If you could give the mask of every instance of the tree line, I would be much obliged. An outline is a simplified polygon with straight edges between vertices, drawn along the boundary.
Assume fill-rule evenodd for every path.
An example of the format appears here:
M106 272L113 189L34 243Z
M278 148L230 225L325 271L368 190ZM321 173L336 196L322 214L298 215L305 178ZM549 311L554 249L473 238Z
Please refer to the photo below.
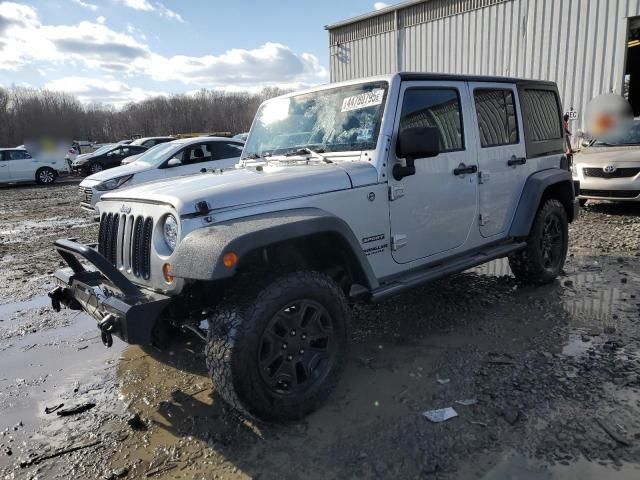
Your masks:
M126 105L119 109L109 105L99 104L84 104L73 95L61 92L13 86L9 88L0 88L0 147L10 147L22 144L27 140L45 137L108 142L130 138L134 135L153 136L187 133L227 132L236 133L248 131L258 106L265 100L284 93L281 89L268 87L258 93L236 92L227 92L203 89L194 94L180 94L168 96L159 96Z

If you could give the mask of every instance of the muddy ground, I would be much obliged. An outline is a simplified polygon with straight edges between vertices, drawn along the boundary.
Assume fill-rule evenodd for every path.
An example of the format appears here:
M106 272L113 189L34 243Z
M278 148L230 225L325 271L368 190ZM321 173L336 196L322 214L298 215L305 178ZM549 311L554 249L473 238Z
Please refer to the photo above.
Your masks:
M93 241L97 226L79 210L75 183L69 182L46 188L30 186L0 188L0 478L344 478L519 478L640 479L640 205L591 204L571 229L571 247L564 277L545 287L518 285L505 262L495 262L380 303L355 308L352 349L343 379L326 405L303 421L285 425L264 424L234 415L216 396L206 375L200 341L187 335L176 339L166 351L128 347L118 340L109 351L102 346L94 321L84 314L50 311L45 294L51 287L50 274L61 265L50 244L61 236ZM431 423L421 412L452 406L459 416L439 424ZM58 416L58 411L88 404L96 406L76 415ZM65 404L50 415L44 410Z

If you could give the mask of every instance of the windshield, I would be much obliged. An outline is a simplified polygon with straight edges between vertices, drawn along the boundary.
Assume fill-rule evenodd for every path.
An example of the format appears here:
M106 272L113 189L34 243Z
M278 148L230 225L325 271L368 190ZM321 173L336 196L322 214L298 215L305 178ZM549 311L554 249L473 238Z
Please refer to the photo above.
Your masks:
M116 146L112 144L110 144L101 147L92 153L92 155L100 155L107 152L111 150Z
M170 156L185 145L181 143L176 144L172 142L156 145L143 153L137 160L138 162L142 161L154 165L158 165L170 157Z
M594 145L617 146L636 145L640 145L640 121L634 121L622 124L595 141Z
M355 151L375 149L384 108L384 103L388 86L386 82L376 82L334 88L290 97L274 99L262 105L258 111L244 150L244 158L254 158L297 151L304 147L310 147L327 152L338 151Z

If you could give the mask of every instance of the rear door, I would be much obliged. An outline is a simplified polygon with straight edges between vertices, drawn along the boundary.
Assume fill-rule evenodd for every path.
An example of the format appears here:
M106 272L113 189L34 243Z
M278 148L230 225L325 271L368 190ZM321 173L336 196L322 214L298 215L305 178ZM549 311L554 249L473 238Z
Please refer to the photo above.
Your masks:
M206 162L204 166L207 168L214 168L218 169L233 168L238 162L240 158L244 145L236 142L215 141L207 145L211 154L211 160Z
M5 151L5 155L8 160L11 179L13 181L26 181L35 180L35 173L38 167L38 162L27 152L23 150L13 150L11 151Z
M473 124L467 84L463 82L404 82L401 87L400 98L394 128L393 145L397 140L397 133L405 128L418 127L435 127L439 130L440 142L440 153L434 158L415 159L416 174L396 180L390 175L390 218L393 259L399 263L406 263L447 251L452 251L463 246L476 220L477 208L477 193L476 154L472 139L466 133L471 131ZM390 166L400 161L393 150L390 154Z
M0 183L8 182L11 180L10 169L10 163L7 159L7 151L0 151Z
M527 162L521 115L516 86L511 84L479 82L481 83L469 83L475 117L477 121L477 140L479 179L479 214L480 232L483 237L499 236L506 233L525 182L530 173L531 167Z

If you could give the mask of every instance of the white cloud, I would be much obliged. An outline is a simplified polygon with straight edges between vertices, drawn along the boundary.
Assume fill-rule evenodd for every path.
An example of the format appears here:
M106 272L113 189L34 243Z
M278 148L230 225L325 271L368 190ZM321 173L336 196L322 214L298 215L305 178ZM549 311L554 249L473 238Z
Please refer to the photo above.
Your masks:
M184 23L184 20L180 14L168 8L162 3L159 0L152 3L147 0L120 0L120 3L129 8L141 11L155 12L161 16L175 20Z
M43 25L34 8L21 4L0 1L0 71L17 71L28 65L49 76L63 66L70 67L77 76L73 80L65 79L76 90L64 89L73 93L82 85L81 97L85 99L94 98L118 104L133 98L142 98L143 90L130 89L122 82L134 77L138 82L180 82L191 89L203 87L230 90L246 90L274 86L290 89L326 82L329 74L315 56L307 53L296 53L286 45L269 42L252 49L232 49L217 55L192 56L186 55L165 56L152 51L142 33L129 24L124 32L114 31L106 25L104 17L99 17L95 22L85 21L72 25ZM95 80L88 81L82 76L87 69L104 82L117 78L121 83L107 83L97 84ZM64 86L61 80L46 86L50 88Z
M152 54L148 59L141 59L139 63L146 66L148 73L157 81L177 80L186 84L210 87L233 85L243 87L259 85L270 85L315 84L327 81L328 75L315 56L305 53L297 54L288 47L277 43L267 43L253 50L233 49L216 56L212 55L197 57L179 55L168 57Z
M100 24L104 24L106 22L106 18L103 16L99 16L98 18L97 16L96 22Z
M378 2L374 3L374 9L376 10L380 10L390 6L389 4L382 2Z
M146 11L151 11L155 10L153 6L146 0L120 0L123 5L130 8L137 10Z
M95 11L98 9L98 6L94 4L89 3L82 0L71 0L75 3L81 6L90 10Z
M48 82L44 87L49 90L62 91L73 94L82 101L87 103L92 102L108 103L117 106L121 106L127 103L140 101L152 97L160 95L166 95L164 92L152 91L131 86L119 80L107 80L86 77L70 76Z

